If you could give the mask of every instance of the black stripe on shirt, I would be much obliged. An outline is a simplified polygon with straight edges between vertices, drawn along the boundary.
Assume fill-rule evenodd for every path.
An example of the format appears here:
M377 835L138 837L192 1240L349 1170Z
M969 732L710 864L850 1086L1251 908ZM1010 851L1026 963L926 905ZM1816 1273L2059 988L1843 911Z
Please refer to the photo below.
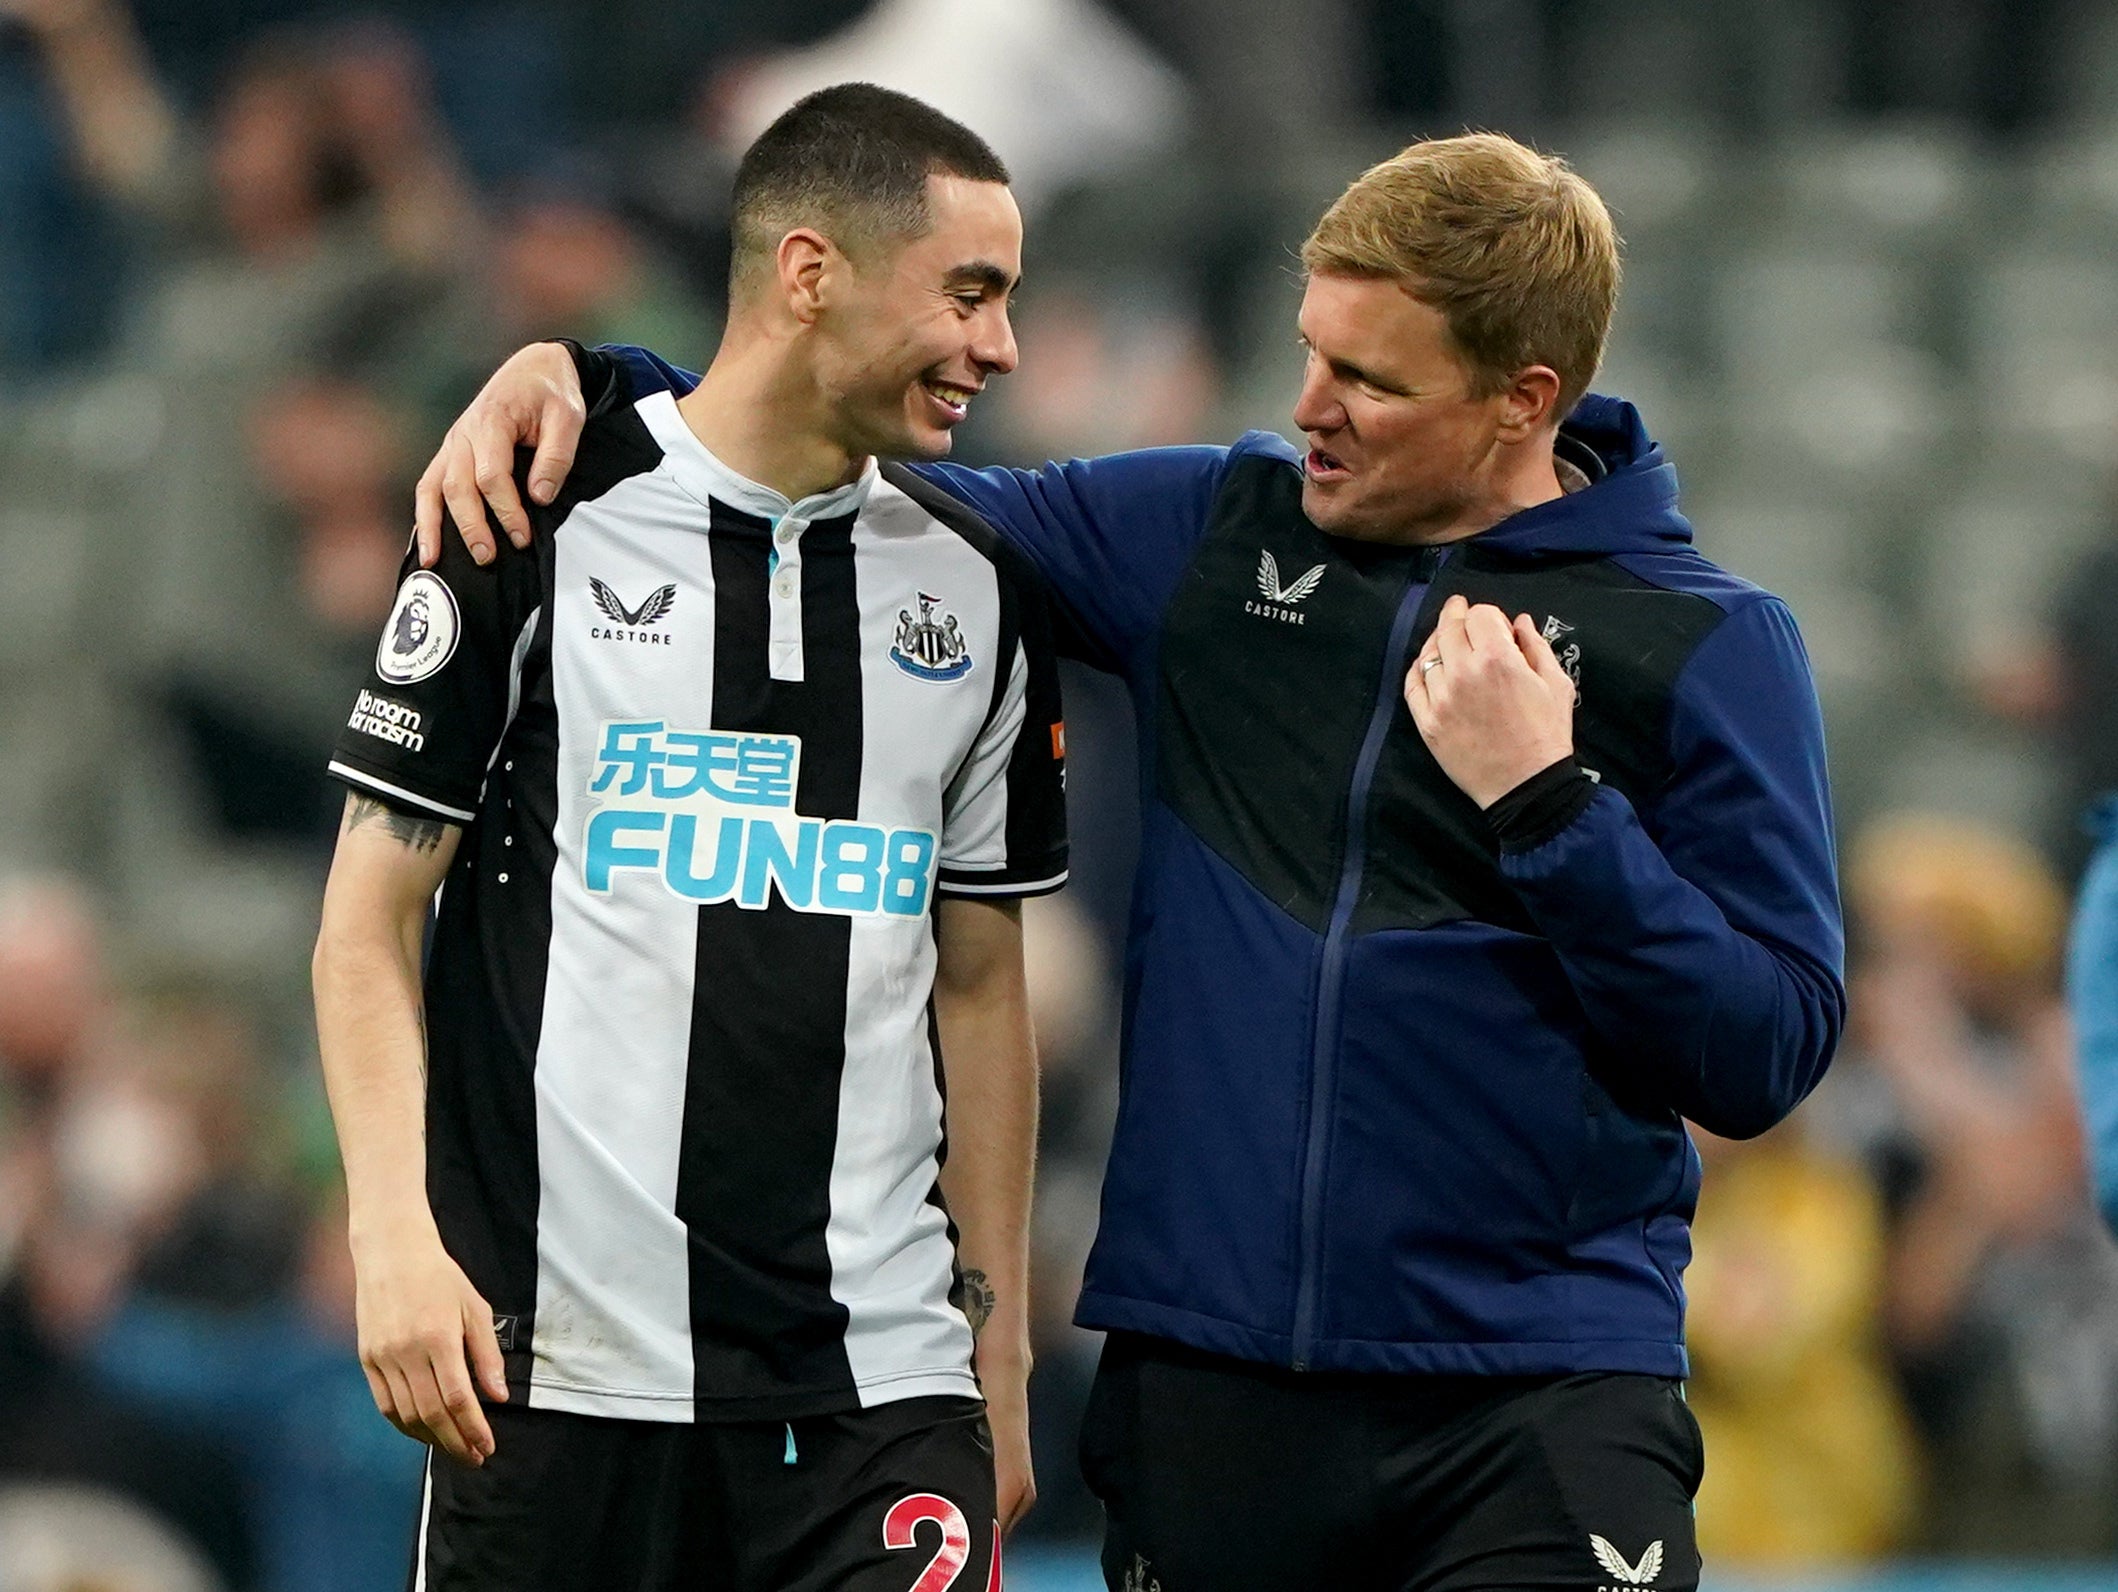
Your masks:
M851 920L845 916L794 911L775 895L762 911L724 902L700 908L690 1058L675 1211L689 1230L697 1418L784 1417L858 1405L844 1339L849 1312L833 1298L826 1236L844 1049ZM770 527L717 502L712 507L712 551L716 596L713 725L716 729L797 735L803 744L795 810L805 817L836 818L859 811L863 724L859 621L850 517L817 523L804 532L802 546L804 681L773 680L768 665Z
M500 564L535 569L537 595L515 606L541 608L522 666L517 707L496 748L464 748L470 768L490 760L476 822L466 829L444 890L424 986L430 1040L426 1114L429 1202L445 1247L499 1318L509 1319L501 1343L512 1398L527 1399L538 1275L537 1230L541 1191L534 1067L541 1036L552 940L551 883L556 857L560 737L552 671L555 548L567 515L659 462L660 454L634 417L587 429L573 473L557 502L530 510L536 538L526 553L499 541ZM505 670L518 630L500 635L491 665L500 677L496 716L504 711ZM516 459L517 487L523 489L531 454L521 449Z

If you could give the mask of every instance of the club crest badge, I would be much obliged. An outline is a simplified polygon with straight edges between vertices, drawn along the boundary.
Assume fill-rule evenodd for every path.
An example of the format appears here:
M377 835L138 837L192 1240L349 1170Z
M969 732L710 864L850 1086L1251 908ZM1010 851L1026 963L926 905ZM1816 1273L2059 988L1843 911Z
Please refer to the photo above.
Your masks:
M1549 615L1541 630L1542 638L1553 647L1558 661L1573 682L1578 696L1581 684L1581 666L1582 650L1579 642L1564 642L1564 638L1572 634L1576 628L1555 615Z
M381 679L396 684L407 684L429 678L446 665L455 650L461 630L459 609L450 588L431 571L417 570L401 586L378 647L375 666Z
M975 663L969 653L957 617L940 608L941 598L922 592L917 594L918 615L915 619L910 610L900 610L898 628L889 656L898 667L916 678L937 682L954 681L969 673Z

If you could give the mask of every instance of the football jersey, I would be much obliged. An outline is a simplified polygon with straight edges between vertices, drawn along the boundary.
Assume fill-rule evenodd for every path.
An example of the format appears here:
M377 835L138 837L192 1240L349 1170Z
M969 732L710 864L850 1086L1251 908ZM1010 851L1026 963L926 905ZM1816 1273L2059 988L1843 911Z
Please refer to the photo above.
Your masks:
M1063 733L1047 611L1030 569L969 510L904 471L872 463L854 484L794 503L722 465L663 393L590 422L560 499L532 512L537 537L480 569L451 535L436 570L408 569L330 768L362 795L467 828L441 893L426 977L428 1192L446 1246L494 1309L512 1389L532 1406L635 1419L775 1419L931 1394L976 1394L951 1227L940 1197L944 1097L931 1006L936 895L1026 896L1064 880Z

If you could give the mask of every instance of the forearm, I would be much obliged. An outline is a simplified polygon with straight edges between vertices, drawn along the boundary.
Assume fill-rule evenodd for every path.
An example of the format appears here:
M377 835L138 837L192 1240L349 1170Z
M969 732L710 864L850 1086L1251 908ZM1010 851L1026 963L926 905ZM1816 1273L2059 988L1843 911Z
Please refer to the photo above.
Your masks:
M1994 1240L1994 1228L1980 1202L1948 1187L1928 1190L1915 1200L1902 1221L1888 1273L1884 1310L1891 1338L1901 1351L1918 1355L1939 1347L1954 1329Z
M173 159L177 138L177 118L153 73L137 31L122 8L103 0L80 0L75 6L54 8L38 29L48 69L74 138L81 167L92 182L129 204L150 199Z
M460 831L436 820L402 815L366 795L349 795L325 896L312 970L321 1059L347 1183L349 1225L357 1260L367 1245L427 1237L435 1231L425 1193L425 1047L421 954L427 908L455 853Z
M997 977L976 990L950 994L937 990L936 1008L947 1083L948 1156L940 1181L958 1234L959 1265L965 1280L965 1309L979 1338L981 1358L1027 1352L1029 1223L1038 1104L1037 1071L1024 987L1019 978Z
M1821 1078L1843 1028L1844 991L1832 971L1738 931L1707 893L1675 873L1619 793L1604 788L1566 830L1534 850L1503 857L1502 866L1539 928L1551 940L1590 1022L1614 1055L1640 1069L1640 1081L1680 1113L1712 1132L1738 1138L1759 1134L1789 1113Z
M425 1043L419 959L421 923L334 920L328 909L312 968L321 1060L347 1185L350 1232L356 1254L370 1243L431 1231L432 1220L425 1193Z

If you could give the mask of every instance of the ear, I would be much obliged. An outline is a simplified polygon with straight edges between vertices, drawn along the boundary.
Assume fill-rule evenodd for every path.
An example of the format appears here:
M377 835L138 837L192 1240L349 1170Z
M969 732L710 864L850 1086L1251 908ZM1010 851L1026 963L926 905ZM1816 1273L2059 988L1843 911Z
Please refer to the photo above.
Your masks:
M1562 384L1558 373L1548 366L1532 365L1515 374L1501 393L1500 439L1514 444L1524 441L1541 429L1555 426L1560 417L1556 407Z
M782 299L797 321L807 326L817 320L828 297L828 278L846 262L825 236L809 228L796 228L783 235L775 255L776 278Z

